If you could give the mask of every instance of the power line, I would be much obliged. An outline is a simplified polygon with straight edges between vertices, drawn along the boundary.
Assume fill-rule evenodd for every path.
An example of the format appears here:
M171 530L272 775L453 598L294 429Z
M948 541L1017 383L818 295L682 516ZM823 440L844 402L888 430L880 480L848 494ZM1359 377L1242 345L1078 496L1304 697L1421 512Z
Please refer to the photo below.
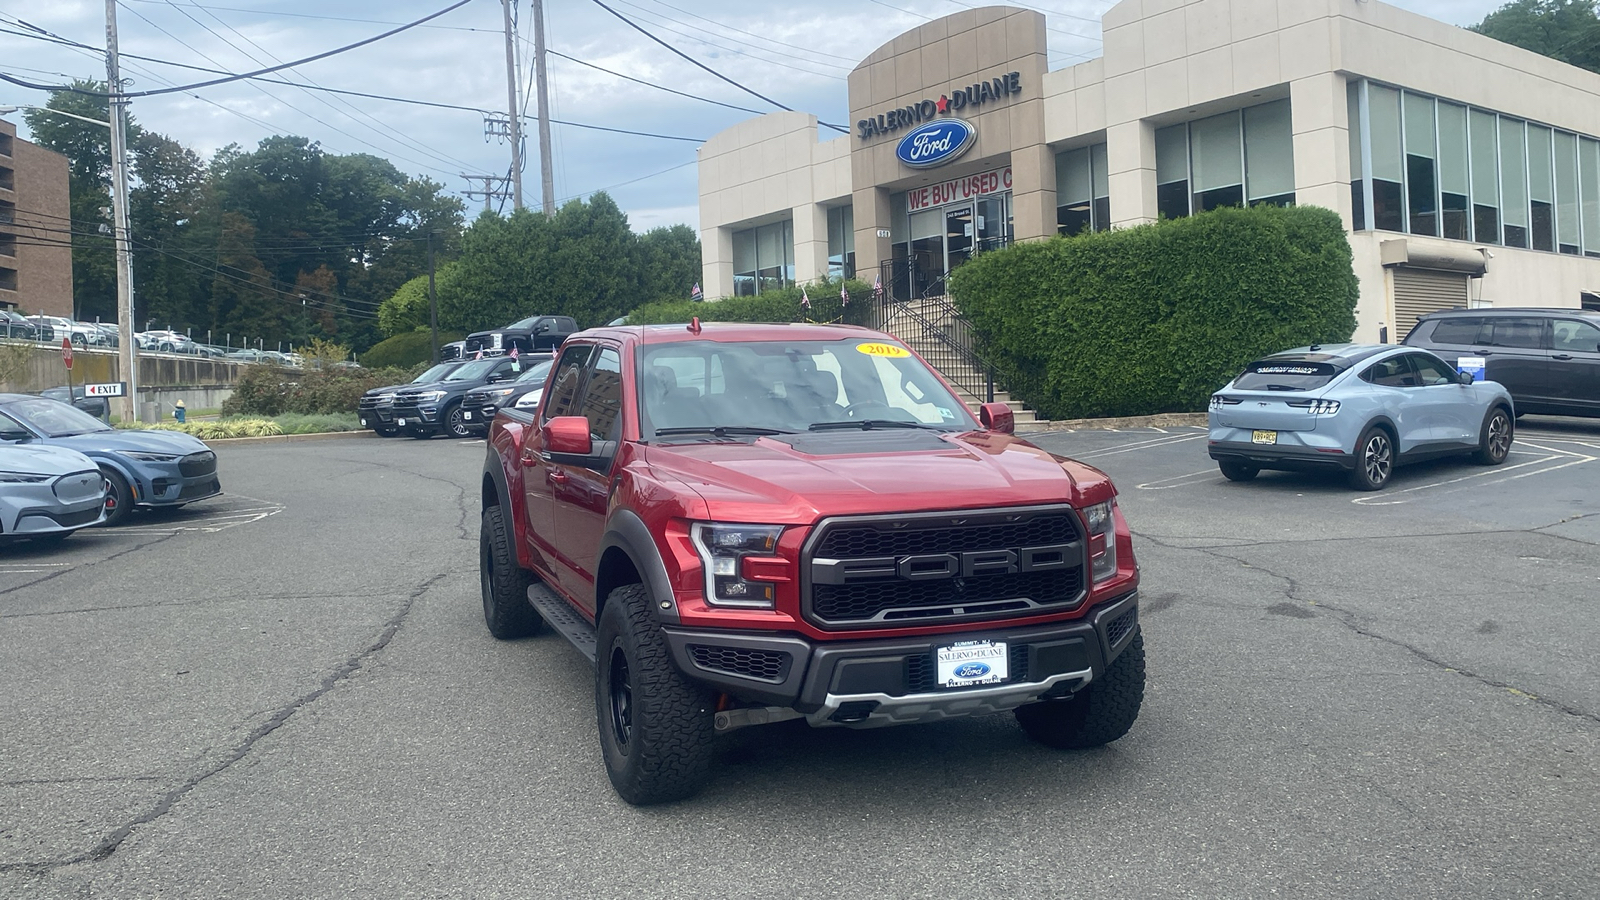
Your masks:
M653 0L656 4L727 30L749 37L801 51L840 60L849 64L846 68L853 68L859 60L848 57L833 54L780 41L770 36L747 31L736 27L728 25L659 0Z
M547 49L548 54L638 84L687 98L743 112L760 115L762 111L725 103L649 82L596 65L556 51Z
M601 0L592 0L600 7L652 40L690 63L735 87L786 111L794 111L793 109L758 92L714 70L684 53L635 23L630 19L606 4ZM850 130L841 126L828 123L821 123L832 129L848 134Z
M339 54L379 41L437 18L465 5L472 0L458 0L454 4L415 21L365 39L317 54L278 65L207 81L152 90L114 94L90 91L70 86L31 84L0 72L0 79L26 87L42 90L59 90L91 96L127 99L187 91L250 78L291 68Z
M193 2L194 7L210 12L215 11L237 12L270 17L285 17L384 25L399 25L404 23L393 21L287 12L278 10L265 10L203 5ZM500 30L460 26L429 24L418 27L435 29L498 34ZM167 0L131 0L135 2L153 4L165 3Z
M720 34L713 36L731 43L721 43L711 38L703 27L684 22L624 0L614 0L650 18L645 20L667 32L725 53L751 58L765 65L791 69L809 75L843 82L851 67L816 59L802 59L790 53L760 48L736 38L726 38ZM818 66L832 71L821 71L807 66Z

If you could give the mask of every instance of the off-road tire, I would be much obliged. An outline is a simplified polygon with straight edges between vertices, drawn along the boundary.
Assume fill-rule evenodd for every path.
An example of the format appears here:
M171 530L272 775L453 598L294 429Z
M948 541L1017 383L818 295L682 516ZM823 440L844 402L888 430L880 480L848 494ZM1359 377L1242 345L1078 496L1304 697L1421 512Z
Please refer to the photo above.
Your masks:
M102 527L111 527L124 523L131 513L134 503L133 493L127 481L118 471L104 467L101 471L107 483L107 514L103 522L99 523Z
M494 506L484 510L481 520L480 537L480 586L485 623L490 634L501 641L532 635L541 629L543 621L527 599L527 590L535 577L517 564L500 507Z
M1474 458L1480 464L1492 466L1502 464L1507 458L1514 439L1515 427L1513 417L1501 406L1495 406L1487 414L1480 430L1480 442Z
M1069 699L1030 704L1015 709L1014 715L1026 734L1035 741L1057 749L1083 749L1102 746L1126 735L1138 716L1144 695L1146 672L1142 633L1138 633L1101 677Z
M1237 482L1246 482L1254 479L1260 472L1259 467L1232 461L1218 461L1220 471L1227 480Z
M674 666L661 631L651 616L649 594L642 584L619 587L609 595L599 618L595 693L596 715L603 761L616 792L628 803L642 806L685 799L699 791L707 777L714 746L713 694L689 682Z
M1355 446L1354 466L1349 475L1349 483L1352 488L1362 491L1376 491L1382 489L1392 477L1396 462L1396 448L1392 434L1381 425L1370 425L1363 431Z

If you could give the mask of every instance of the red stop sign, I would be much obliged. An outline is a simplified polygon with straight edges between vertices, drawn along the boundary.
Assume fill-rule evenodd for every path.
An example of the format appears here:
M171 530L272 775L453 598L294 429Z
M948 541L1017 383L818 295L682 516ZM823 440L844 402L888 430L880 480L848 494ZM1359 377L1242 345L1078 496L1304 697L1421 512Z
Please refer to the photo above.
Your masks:
M62 341L61 351L64 364L67 369L71 370L73 366L73 350L70 337L64 337Z

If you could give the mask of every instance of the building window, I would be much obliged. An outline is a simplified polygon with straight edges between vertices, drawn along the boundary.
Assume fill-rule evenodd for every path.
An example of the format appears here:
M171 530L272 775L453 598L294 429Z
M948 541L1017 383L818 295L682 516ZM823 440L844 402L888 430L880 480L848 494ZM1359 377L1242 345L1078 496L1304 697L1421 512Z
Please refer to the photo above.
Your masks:
M1404 191L1399 90L1369 84L1368 93L1368 123L1371 131L1370 152L1372 184L1373 224L1377 230L1405 231Z
M1467 127L1467 111L1465 107L1440 101L1437 105L1441 223L1440 236L1462 240L1470 240L1470 187Z
M1527 159L1527 140L1525 122L1501 117L1499 121L1501 184L1501 206L1503 226L1503 242L1507 247L1525 248L1529 247L1529 205L1527 185L1528 170Z
M1600 256L1600 143L1590 138L1581 138L1579 145L1579 181L1581 201L1581 244L1585 256Z
M11 157L14 152L14 139L12 135L4 133L0 133L0 156Z
M1289 100L1280 100L1156 130L1157 213L1164 218L1177 218L1216 207L1263 203L1282 206L1294 203L1293 144Z
M734 279L734 296L750 296L794 284L794 270L792 221L779 222L733 233Z
M1110 215L1106 149L1104 143L1056 154L1056 177L1058 234L1073 235L1088 231L1104 231L1110 228Z
M0 267L0 290L16 291L18 284L18 274L16 269L7 267Z
M1547 127L1530 124L1527 128L1528 192L1530 200L1530 236L1533 249L1549 251L1555 250L1554 229L1554 185L1552 131Z
M1434 100L1408 92L1403 98L1405 153L1405 181L1409 231L1414 234L1437 235L1439 198L1436 156L1437 152Z
M1500 244L1499 194L1497 120L1494 114L1474 109L1469 114L1469 144L1473 222L1473 239L1480 243Z
M14 171L11 167L0 165L0 189L11 190L15 190L14 179Z
M827 214L828 242L828 274L830 278L851 278L855 276L855 261L853 207L846 205L828 209Z
M1578 139L1575 134L1557 131L1554 135L1554 151L1556 202L1556 238L1558 252L1576 255L1581 252L1581 236L1579 220Z

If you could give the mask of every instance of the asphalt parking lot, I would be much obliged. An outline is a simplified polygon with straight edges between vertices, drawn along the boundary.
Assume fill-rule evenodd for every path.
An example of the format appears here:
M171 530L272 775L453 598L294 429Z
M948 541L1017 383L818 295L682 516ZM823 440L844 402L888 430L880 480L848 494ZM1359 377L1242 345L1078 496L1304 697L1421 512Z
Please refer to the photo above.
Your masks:
M1600 422L1526 418L1506 466L1440 462L1399 470L1387 491L1357 495L1333 477L1266 472L1249 485L1226 482L1208 460L1202 429L1053 432L1036 441L1104 468L1116 479L1141 563L1150 679L1144 714L1129 737L1097 752L1057 753L1027 742L1008 716L867 732L770 725L729 747L707 792L684 804L638 811L613 796L597 758L588 664L558 636L497 643L483 631L476 576L478 442L361 440L221 448L224 497L118 529L80 532L60 551L0 550L0 880L1 897L1067 897L1592 897L1600 895L1600 661Z

